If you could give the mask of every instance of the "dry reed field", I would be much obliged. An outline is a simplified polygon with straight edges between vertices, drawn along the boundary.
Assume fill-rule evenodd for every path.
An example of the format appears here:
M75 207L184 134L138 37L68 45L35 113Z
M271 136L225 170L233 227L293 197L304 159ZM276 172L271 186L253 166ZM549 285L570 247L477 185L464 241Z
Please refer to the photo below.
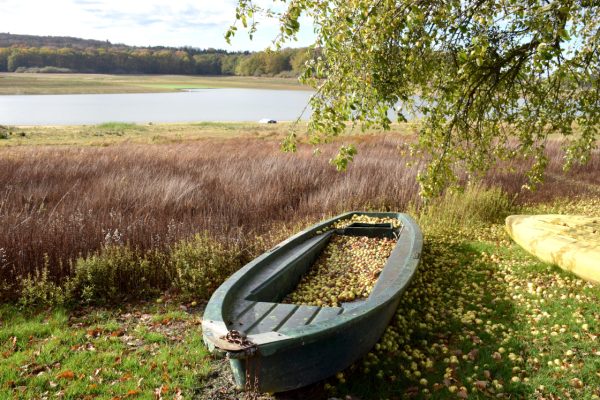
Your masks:
M162 251L178 241L204 231L226 245L242 249L252 247L258 235L267 235L274 226L297 227L298 223L353 209L403 210L418 202L418 188L415 177L421 163L406 166L408 158L400 151L407 137L374 135L352 138L358 144L359 154L347 172L338 174L327 162L337 145L324 146L321 156L313 156L311 147L301 147L297 155L279 152L278 141L246 138L152 145L123 144L105 147L66 147L32 146L0 149L0 278L5 297L14 295L14 282L46 265L51 279L60 280L71 274L73 260L97 251L108 244L126 244L135 252ZM565 176L560 169L562 154L556 142L547 146L551 161L547 182L535 193L522 193L524 164L515 165L513 173L499 169L486 176L486 183L499 185L518 202L545 200L559 196L573 196L598 191L600 187L600 157L597 152L586 167L577 167Z

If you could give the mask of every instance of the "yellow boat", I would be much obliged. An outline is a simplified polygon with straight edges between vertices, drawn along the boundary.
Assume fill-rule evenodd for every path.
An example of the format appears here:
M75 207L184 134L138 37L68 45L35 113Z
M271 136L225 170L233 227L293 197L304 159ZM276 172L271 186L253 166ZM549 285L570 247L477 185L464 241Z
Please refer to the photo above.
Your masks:
M545 262L554 264L577 275L586 280L600 283L600 218L569 215L513 215L506 218L506 229L515 242L529 252Z

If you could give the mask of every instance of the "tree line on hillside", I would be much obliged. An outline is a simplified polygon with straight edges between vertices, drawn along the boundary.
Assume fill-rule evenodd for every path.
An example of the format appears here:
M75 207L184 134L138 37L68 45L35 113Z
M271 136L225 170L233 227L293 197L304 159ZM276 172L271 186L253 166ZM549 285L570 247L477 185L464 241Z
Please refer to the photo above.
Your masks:
M0 47L22 46L27 47L50 47L61 48L68 47L84 49L89 48L125 48L129 46L122 44L113 44L107 40L105 41L100 40L86 39L64 36L49 36L27 35L4 33L0 33Z
M246 52L237 52L233 53L213 49L203 50L185 47L177 49L171 48L94 47L83 48L69 47L33 47L21 45L0 47L0 72L54 71L92 73L186 74L215 75L270 76L297 76L308 59L312 57L312 51L306 48L296 49L283 49L278 51Z

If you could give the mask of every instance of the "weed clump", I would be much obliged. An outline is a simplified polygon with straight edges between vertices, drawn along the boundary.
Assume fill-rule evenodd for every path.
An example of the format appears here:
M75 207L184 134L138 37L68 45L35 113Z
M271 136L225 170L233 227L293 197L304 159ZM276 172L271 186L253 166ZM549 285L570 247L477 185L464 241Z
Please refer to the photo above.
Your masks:
M240 258L238 249L234 247L228 248L205 233L195 235L193 239L181 241L174 246L171 255L171 261L173 273L173 287L181 292L185 298L208 299L212 293L227 277L241 266Z
M42 268L37 270L20 279L20 292L19 305L24 309L35 309L45 307L59 306L69 301L72 294L72 281L68 281L61 285L56 283L50 279L47 264Z
M240 267L242 258L239 249L234 246L227 246L205 233L178 242L171 247L160 250L140 251L124 244L107 243L98 251L85 257L80 257L70 265L71 276L59 283L51 279L47 266L21 279L20 297L19 301L21 305L33 308L65 304L69 302L79 301L89 304L117 303L123 300L146 298L156 295L162 291L171 290L188 299L207 300L215 289L232 273Z
M165 278L166 272L161 267L160 263L152 265L151 261L148 257L138 254L128 246L114 245L108 245L98 252L87 257L77 259L74 267L73 278L78 297L88 303L95 303L99 301L115 302L127 297L141 297L156 293L161 288L154 285Z

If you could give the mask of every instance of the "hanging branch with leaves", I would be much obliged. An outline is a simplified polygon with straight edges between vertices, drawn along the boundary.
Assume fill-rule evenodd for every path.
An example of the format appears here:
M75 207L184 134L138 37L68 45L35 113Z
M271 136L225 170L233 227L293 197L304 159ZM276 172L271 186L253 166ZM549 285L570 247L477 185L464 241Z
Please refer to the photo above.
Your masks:
M445 188L458 182L458 171L466 171L470 178L480 176L499 161L527 157L533 160L529 175L531 187L540 182L547 163L543 148L551 134L565 138L565 168L587 161L598 140L600 116L600 3L592 0L518 1L514 0L424 1L389 0L282 0L285 6L282 12L259 6L249 0L239 0L236 17L252 35L257 29L257 15L279 19L280 32L274 43L278 48L299 33L301 14L312 18L316 35L315 49L318 56L308 62L300 80L317 90L310 103L313 110L309 128L312 143L323 143L344 132L349 121L365 129L372 127L391 128L390 109L402 121L415 116L422 116L415 152L428 156L430 163L418 174L423 196L438 195ZM346 145L332 161L340 169L345 169L357 151ZM296 135L292 133L283 144L286 150L295 150ZM225 36L230 39L237 29L234 24Z

